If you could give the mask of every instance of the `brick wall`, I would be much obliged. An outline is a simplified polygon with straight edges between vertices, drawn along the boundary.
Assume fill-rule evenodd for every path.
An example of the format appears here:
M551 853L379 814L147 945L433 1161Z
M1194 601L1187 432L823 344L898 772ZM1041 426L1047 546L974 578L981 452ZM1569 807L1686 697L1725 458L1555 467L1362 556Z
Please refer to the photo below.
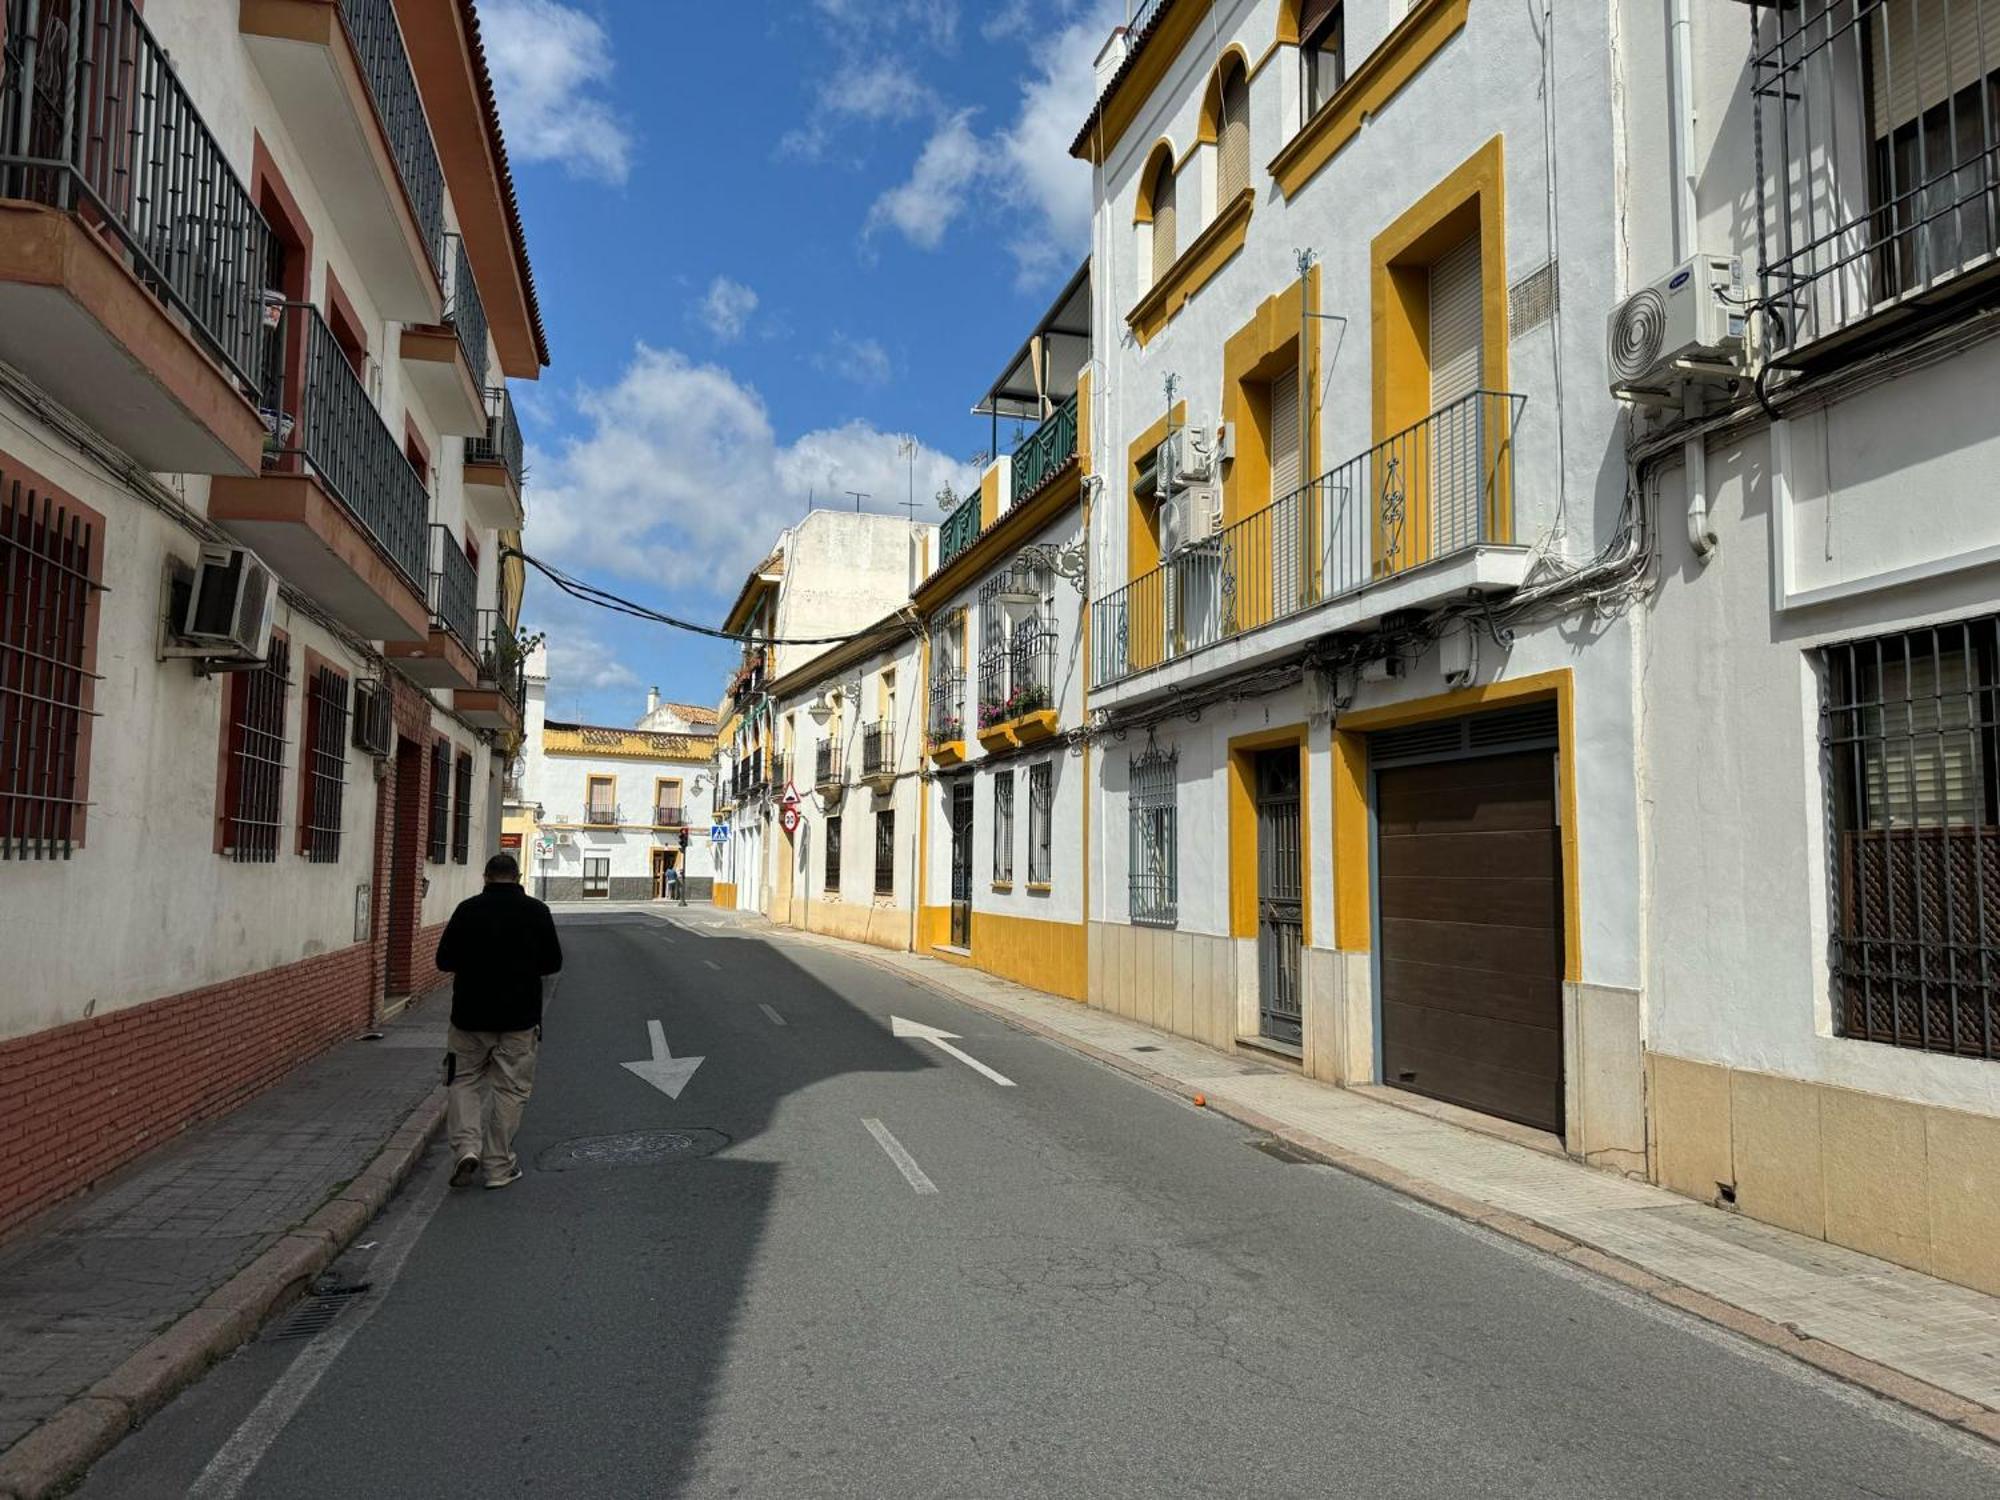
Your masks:
M227 1112L328 1046L367 1029L375 1013L373 945L360 945L0 1043L0 1234L199 1121ZM423 967L436 950L432 932Z

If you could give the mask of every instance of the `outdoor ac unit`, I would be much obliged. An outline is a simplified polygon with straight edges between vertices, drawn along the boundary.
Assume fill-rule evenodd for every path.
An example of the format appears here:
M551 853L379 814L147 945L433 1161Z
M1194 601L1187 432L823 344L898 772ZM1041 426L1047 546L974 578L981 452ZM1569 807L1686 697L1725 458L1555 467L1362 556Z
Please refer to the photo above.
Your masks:
M1664 278L1629 297L1611 313L1608 323L1608 357L1611 392L1619 398L1672 391L1690 380L1734 374L1743 345L1746 319L1741 264L1737 259L1698 255Z
M1176 555L1188 546L1205 540L1214 534L1219 524L1219 492L1211 485L1189 485L1178 490L1162 505L1159 514L1161 555L1164 559Z
M365 680L356 685L352 734L353 744L378 759L386 758L392 747L393 726L391 701L388 693L380 682Z
M1214 442L1208 429L1201 426L1189 426L1174 434L1169 440L1173 447L1174 464L1173 469L1176 486L1201 483L1212 477L1216 460Z
M204 544L193 567L170 557L165 574L167 605L159 651L161 657L195 658L198 662L224 668L257 665L268 656L278 597L278 578L248 549L220 544Z
M554 845L559 848L570 848L573 842L572 835L566 831L557 831L554 835Z

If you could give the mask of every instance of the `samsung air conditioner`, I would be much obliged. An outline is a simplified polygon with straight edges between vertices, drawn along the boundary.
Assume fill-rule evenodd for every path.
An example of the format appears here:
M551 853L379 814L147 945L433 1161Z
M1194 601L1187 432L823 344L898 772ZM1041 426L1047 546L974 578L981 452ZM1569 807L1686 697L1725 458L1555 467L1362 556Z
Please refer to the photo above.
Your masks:
M1734 378L1740 367L1747 318L1740 260L1700 255L1623 301L1608 319L1608 357L1611 393L1622 399L1666 396L1692 381Z

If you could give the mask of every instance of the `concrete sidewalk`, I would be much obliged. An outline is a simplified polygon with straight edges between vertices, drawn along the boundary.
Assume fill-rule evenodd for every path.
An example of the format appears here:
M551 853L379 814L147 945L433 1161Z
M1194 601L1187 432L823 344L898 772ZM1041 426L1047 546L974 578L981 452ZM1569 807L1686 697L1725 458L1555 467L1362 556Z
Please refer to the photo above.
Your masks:
M414 1003L375 1040L352 1040L314 1058L241 1107L175 1138L84 1194L25 1225L0 1246L0 1495L38 1493L110 1445L130 1425L252 1332L265 1314L288 1299L364 1226L401 1175L384 1167L389 1156L414 1158L442 1116L441 1058L445 1049L446 1002ZM419 1150L391 1153L384 1145L414 1142Z
M887 966L1184 1097L1191 1097L1320 1158L1554 1254L2000 1444L2000 1299L1713 1207L1536 1148L1438 1119L1414 1096L1406 1108L1385 1089L1361 1093L1313 1081L1247 1051L1230 1055L1116 1016L932 958L866 947L742 917L749 930L840 950Z

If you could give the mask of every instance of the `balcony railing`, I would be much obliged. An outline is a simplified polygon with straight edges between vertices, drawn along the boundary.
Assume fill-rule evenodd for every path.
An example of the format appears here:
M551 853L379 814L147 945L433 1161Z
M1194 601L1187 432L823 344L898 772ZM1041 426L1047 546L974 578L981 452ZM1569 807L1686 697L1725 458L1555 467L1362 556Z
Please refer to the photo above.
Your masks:
M428 499L426 486L383 421L345 354L317 310L309 304L273 303L279 321L272 332L265 363L267 389L283 393L280 400L267 405L267 470L303 461L372 536L420 592L427 573L425 552Z
M677 828L683 826L685 820L683 807L679 804L659 804L653 810L653 822L655 827Z
M947 565L975 541L981 533L981 495L976 491L950 513L940 530L939 568Z
M506 386L488 388L485 394L488 418L486 434L466 440L466 460L473 463L491 463L503 466L519 487L525 476L523 435Z
M525 706L525 667L527 658L514 631L508 627L504 616L497 608L477 611L476 626L479 648L479 679L481 686L497 687L519 713Z
M815 786L827 787L841 785L844 780L841 747L832 740L825 740L818 745L815 752Z
M484 391L488 374L488 322L465 249L463 236L447 233L447 266L445 322L455 330L460 347L466 358L476 386ZM491 421L491 408L489 403L489 429Z
M428 603L433 626L450 630L470 652L478 645L477 573L451 529L433 523L430 527L431 565L429 574Z
M862 733L862 773L865 778L873 778L890 774L892 766L890 726L885 720L876 720L864 726Z
M776 751L771 757L770 785L774 791L782 790L791 784L792 754L788 751Z
M375 104L397 171L414 213L424 244L440 257L444 250L444 176L397 20L394 0L340 0L341 14Z
M1930 304L1939 285L1981 266L1990 271L2000 247L2000 36L1989 0L1982 27L1980 0L1917 4L1914 0L1801 0L1759 9L1749 76L1760 146L1757 201L1761 232L1760 278L1768 349L1779 357L1868 322L1917 299Z
M927 719L927 742L934 747L964 740L965 676L961 673L947 673L933 677L929 687L929 711Z
M1017 625L1010 641L983 654L980 671L979 728L983 731L1053 706L1053 689L1057 636L1052 623L1035 618Z
M1011 465L1011 504L1018 505L1038 491L1076 456L1077 448L1078 398L1073 394L1015 449Z
M592 826L616 826L622 821L620 808L612 804L593 803L586 807L583 820L585 824Z
M1478 546L1512 541L1514 434L1525 396L1482 390L1471 393L1204 541L1190 544L1160 567L1092 605L1093 684L1114 682Z
M23 198L83 216L94 229L115 236L143 285L186 318L199 340L253 392L262 377L263 288L271 256L271 230L181 84L170 61L129 0L5 0L0 55L0 198Z

